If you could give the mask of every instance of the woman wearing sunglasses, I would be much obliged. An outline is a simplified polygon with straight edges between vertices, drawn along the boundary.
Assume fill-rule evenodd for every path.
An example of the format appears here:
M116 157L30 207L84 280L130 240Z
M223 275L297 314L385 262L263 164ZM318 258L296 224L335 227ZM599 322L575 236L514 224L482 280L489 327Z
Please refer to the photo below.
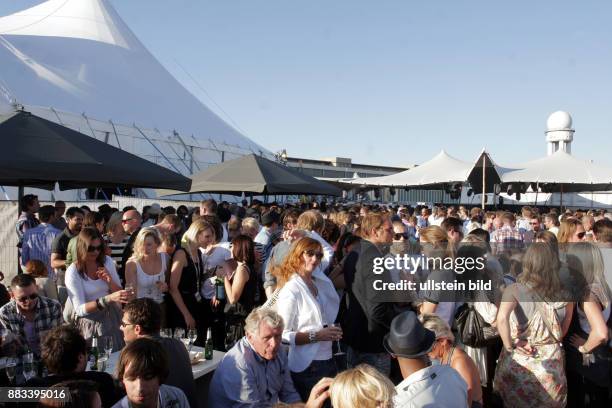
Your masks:
M559 232L557 237L559 244L575 243L584 241L586 233L582 224L580 221L574 218L568 218L560 222Z
M109 336L113 338L114 351L121 349L124 343L122 333L119 328L121 320L121 311L120 304L126 303L131 299L128 291L122 289L114 263L110 257L105 255L105 247L104 242L98 230L92 227L82 228L77 241L77 256L75 262L67 269L65 280L70 302L74 311L77 326L84 338L88 341L95 335L100 336Z
M337 317L339 306L339 298L332 283L319 268L323 254L322 246L315 238L303 237L293 244L283 264L274 271L280 289L276 306L279 314L285 323L283 341L290 344L289 353L289 366L294 384L302 399L306 401L313 386L323 377L334 377L337 371L332 356L332 342L340 339L343 331L338 327L331 327Z

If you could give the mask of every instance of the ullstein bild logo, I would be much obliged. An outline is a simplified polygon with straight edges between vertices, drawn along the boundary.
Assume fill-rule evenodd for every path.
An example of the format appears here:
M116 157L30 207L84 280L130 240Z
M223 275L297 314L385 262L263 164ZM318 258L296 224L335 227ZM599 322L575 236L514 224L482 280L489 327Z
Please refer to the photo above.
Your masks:
M403 279L398 282L384 282L381 280L375 280L373 283L374 290L379 291L383 291L387 290L394 291L464 291L468 290L473 291L488 291L492 290L492 281L474 280L469 280L465 282L460 282L456 280L449 282L443 281L439 282L428 280L424 282L416 282Z

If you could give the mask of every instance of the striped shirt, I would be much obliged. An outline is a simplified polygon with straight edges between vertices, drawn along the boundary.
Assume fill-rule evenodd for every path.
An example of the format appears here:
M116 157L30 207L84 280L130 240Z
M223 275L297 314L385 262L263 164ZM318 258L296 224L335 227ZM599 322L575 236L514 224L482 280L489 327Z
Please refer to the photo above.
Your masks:
M112 258L116 265L117 270L120 270L122 267L122 255L130 237L129 235L124 236L124 238L121 242L116 244L112 242L111 238L107 233L104 238L106 244L111 251L110 257Z
M55 237L61 233L61 231L50 224L43 223L33 228L26 230L23 236L22 249L22 264L24 265L30 260L41 260L47 267L49 277L53 277L53 270L51 267L50 259L52 250L52 245Z

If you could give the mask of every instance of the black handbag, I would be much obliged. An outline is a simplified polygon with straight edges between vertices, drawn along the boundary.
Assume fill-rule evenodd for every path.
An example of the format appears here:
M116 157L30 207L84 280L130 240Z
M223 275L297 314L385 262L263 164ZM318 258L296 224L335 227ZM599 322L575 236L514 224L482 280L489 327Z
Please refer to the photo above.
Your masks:
M496 342L499 338L499 334L497 330L485 321L474 307L473 303L469 302L463 304L458 310L455 316L455 326L457 330L457 336L464 345L477 348L486 347Z

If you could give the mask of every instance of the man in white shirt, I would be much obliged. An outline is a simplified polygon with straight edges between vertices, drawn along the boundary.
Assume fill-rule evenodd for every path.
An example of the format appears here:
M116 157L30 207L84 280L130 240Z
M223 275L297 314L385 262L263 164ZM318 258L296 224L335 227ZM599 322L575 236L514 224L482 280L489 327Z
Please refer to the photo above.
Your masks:
M432 214L428 219L429 226L440 226L445 219L446 217L446 210L442 207L434 207L433 213Z
M404 380L396 386L397 395L394 399L394 408L434 407L441 408L460 407L467 408L467 384L459 374L454 369L447 365L438 365L432 366L427 354L433 347L435 340L435 334L431 331L424 328L414 312L406 311L395 317L392 322L390 332L385 337L383 343L385 348L393 357L398 359L399 366Z

